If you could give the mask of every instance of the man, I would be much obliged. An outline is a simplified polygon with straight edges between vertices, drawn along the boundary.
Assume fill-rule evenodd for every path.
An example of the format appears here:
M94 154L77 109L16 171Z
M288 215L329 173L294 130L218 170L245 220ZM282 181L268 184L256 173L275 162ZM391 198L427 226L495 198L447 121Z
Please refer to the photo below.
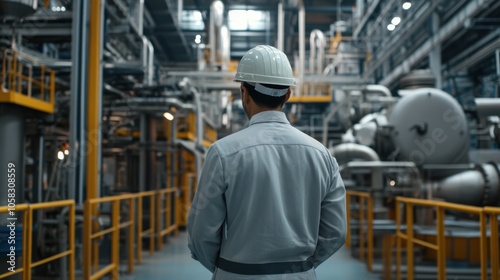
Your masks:
M213 273L213 279L222 280L265 279L316 279L315 268L333 254L344 244L346 231L345 200L345 188L339 174L337 162L322 144L291 126L281 108L291 95L290 87L296 84L290 64L285 54L271 46L257 46L246 53L241 60L234 80L241 83L241 98L246 113L250 120L248 127L214 143L208 150L197 190L188 219L189 246L193 257Z

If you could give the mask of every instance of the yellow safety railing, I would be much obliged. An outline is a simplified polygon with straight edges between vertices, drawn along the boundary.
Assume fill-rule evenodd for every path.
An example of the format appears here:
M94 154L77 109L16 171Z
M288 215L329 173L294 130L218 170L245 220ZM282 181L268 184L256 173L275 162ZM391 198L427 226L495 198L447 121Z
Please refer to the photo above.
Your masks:
M163 237L173 232L177 235L178 233L178 226L176 222L175 207L174 207L175 195L178 189L174 188L169 188L167 189L159 190L157 193L157 200L156 204L158 208L157 211L158 215L156 225L157 223L157 238L158 248L161 249L163 248ZM161 227L163 223L164 227Z
M373 264L373 200L370 193L348 190L346 192L346 204L347 232L345 245L350 248L351 244L351 227L350 223L353 215L351 205L351 198L357 198L359 207L359 210L355 214L359 221L359 245L360 259L365 260L365 251L367 256L367 269L372 272ZM365 250L365 221L366 223L366 236L367 250ZM364 216L366 211L366 217Z
M129 273L133 272L134 256L134 237L135 215L135 201L136 195L132 194L125 194L114 196L90 199L85 202L84 211L83 248L83 279L98 279L110 273L112 279L118 279L119 275L120 257L119 241L120 237L120 230L124 228L128 229L129 236L127 245L128 253L128 269ZM98 246L95 240L108 234L111 234L111 263L100 270L98 268ZM99 231L93 231L97 228L93 222L98 216L97 206L103 203L111 203L111 222L110 227ZM122 201L128 201L129 205L129 209L128 218L124 221L120 221L120 206Z
M8 49L1 52L2 60L2 64L0 86L0 102L7 103L13 103L28 108L48 113L54 113L55 93L55 72L49 68L36 62L24 57L20 57L17 52Z
M137 213L138 217L137 228L137 255L138 263L142 263L142 249L143 251L142 238L145 237L149 237L150 243L150 255L154 255L155 245L155 208L155 201L156 191L146 191L148 192L143 192L136 194L138 198L138 204ZM150 213L149 228L143 231L143 223L142 219L143 215L143 197L149 197L150 201L150 206L149 211Z
M499 235L498 228L499 230L498 217L500 214L500 208L486 207L484 209L484 215L489 216L490 228L491 232L490 233L490 252L491 274L491 280L499 280L500 278L499 265L500 267L499 260L500 262L499 255Z
M15 205L15 213L23 212L22 225L23 236L22 249L22 268L16 268L15 272L11 272L0 274L0 279L6 278L19 273L23 274L22 280L30 280L32 275L31 270L36 267L56 260L64 257L68 257L68 279L73 280L75 275L75 204L73 200L64 200L62 201L49 202L32 204L31 205L25 204ZM32 237L33 211L58 208L63 208L65 207L69 207L68 216L68 250L40 260L33 262L32 257ZM6 213L11 210L6 206L4 206L0 208L0 213Z
M401 254L402 240L406 240L406 264L407 268L406 275L406 279L410 280L414 280L414 244L435 250L437 253L437 280L446 280L446 251L445 228L444 219L445 221L445 211L449 210L478 215L480 223L480 249L481 271L481 279L486 280L488 276L487 265L487 249L486 216L483 211L483 208L444 202L402 197L396 197L396 221L397 231L396 233L397 261L396 265L397 269L397 279L402 279L401 264ZM414 206L435 208L437 219L436 231L437 233L437 240L436 244L415 238L414 225ZM405 222L406 226L406 234L401 229L401 204L404 204L406 216Z
M27 239L28 241L27 234L28 228L27 224L29 220L28 215L29 211L28 210L28 204L20 204L15 206L15 213L23 213L22 220L22 238L23 242L22 247L22 256L27 256ZM22 273L23 278L21 279L26 279L26 275L30 273L26 273L27 262L28 258L23 258L22 267L18 267L16 266L14 271L10 272L11 271L1 274L0 275L0 279L6 278L16 274ZM0 209L0 213L7 213L11 210L6 206L2 206ZM2 240L2 242L6 242L6 240Z

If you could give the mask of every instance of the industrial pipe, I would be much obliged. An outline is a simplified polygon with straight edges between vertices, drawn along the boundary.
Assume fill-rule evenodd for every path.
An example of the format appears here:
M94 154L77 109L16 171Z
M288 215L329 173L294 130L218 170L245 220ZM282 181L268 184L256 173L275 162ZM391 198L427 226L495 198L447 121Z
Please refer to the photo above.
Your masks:
M380 161L378 154L371 148L367 146L354 143L344 143L330 148L330 151L335 158L336 158L338 162L348 162L354 159L362 159L368 161Z
M381 85L371 84L373 85L366 85L365 89L365 93L380 93L380 94L388 97L392 97L391 91L385 86Z
M190 104L184 103L177 98L173 97L132 97L125 100L117 100L105 108L105 110L110 111L119 111L125 108L125 110L130 111L144 111L146 108L150 111L152 107L158 108L158 111L165 111L165 106L174 106L177 108L187 110L194 110L194 107Z
M220 46L218 38L220 37L221 29L223 23L223 19L224 5L222 2L217 0L218 1L213 1L210 7L210 23L209 29L210 59L210 66L215 68L217 61L217 57L223 52L218 48L222 46Z
M496 116L500 116L500 98L476 98L475 101L476 102L478 115L481 117Z
M309 70L310 74L316 74L321 75L323 71L323 63L325 54L324 51L326 43L325 38L323 32L317 29L313 29L310 34L310 51L309 66ZM318 50L318 54L316 56L316 49Z
M303 84L304 80L305 56L305 17L306 17L305 13L305 9L304 5L303 0L299 0L299 10L298 14L299 28L299 61L298 70L298 81L297 85L296 90L297 95L300 96L301 94Z
M277 40L277 48L282 51L284 51L284 16L283 1L281 0L278 4L278 21Z
M434 197L438 197L450 202L462 204L483 206L492 205L500 205L500 175L498 171L499 167L493 163L481 165L475 170L468 170L448 177L440 181L435 181L424 184L425 189L432 191Z

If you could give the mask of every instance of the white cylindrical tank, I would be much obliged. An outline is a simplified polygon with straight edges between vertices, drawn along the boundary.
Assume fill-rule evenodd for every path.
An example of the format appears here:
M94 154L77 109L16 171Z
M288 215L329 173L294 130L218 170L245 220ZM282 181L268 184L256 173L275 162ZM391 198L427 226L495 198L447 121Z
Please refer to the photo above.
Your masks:
M452 97L448 94L438 89L430 88L422 88L413 90L403 97L394 107L389 117L389 122L393 129L392 134L394 142L400 150L400 160L413 161L418 165L427 164L451 164L468 163L469 141L469 135L467 123L465 115L459 103Z

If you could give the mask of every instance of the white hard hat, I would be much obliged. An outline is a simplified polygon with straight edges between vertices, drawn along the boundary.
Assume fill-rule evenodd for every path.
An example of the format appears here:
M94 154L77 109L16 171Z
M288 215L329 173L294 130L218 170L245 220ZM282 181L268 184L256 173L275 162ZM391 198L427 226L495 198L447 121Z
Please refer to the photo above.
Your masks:
M252 85L256 86L256 90L265 94L270 95L277 96L276 91L261 85L262 84L267 84L287 86L295 86L295 80L290 63L286 55L279 50L271 46L265 45L260 45L251 49L244 55L240 61L234 81L239 82L246 82ZM286 91L282 94L278 94L278 96L283 95Z

